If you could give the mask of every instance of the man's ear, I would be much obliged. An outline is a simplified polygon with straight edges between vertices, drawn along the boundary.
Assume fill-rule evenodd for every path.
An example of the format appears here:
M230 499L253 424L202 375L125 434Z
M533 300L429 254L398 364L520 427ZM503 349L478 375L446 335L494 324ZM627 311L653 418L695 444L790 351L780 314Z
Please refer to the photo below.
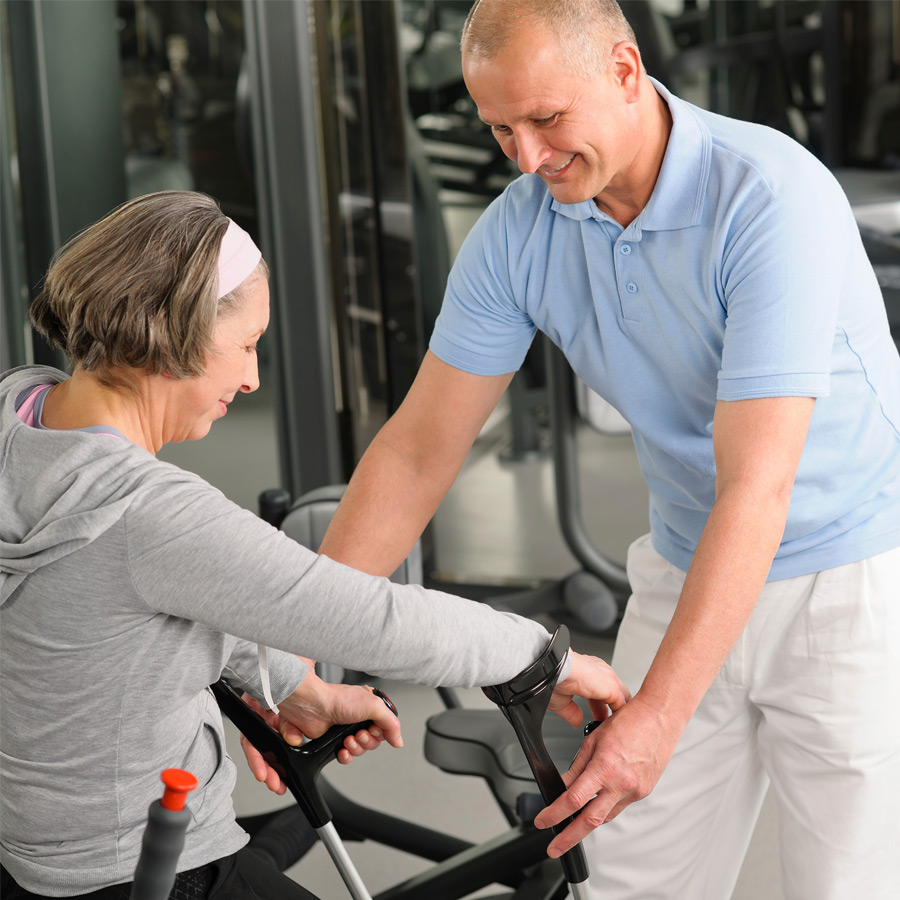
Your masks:
M637 45L630 41L625 40L617 43L612 50L610 60L610 70L616 83L624 89L626 102L631 103L637 102L639 95L638 87L643 69L643 65Z

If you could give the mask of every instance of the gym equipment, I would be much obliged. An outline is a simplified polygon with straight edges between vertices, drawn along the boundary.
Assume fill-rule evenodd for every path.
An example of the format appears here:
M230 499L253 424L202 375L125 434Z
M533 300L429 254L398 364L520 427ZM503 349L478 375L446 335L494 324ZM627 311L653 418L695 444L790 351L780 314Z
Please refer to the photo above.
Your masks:
M166 769L160 775L165 787L162 798L152 802L149 808L147 825L143 836L141 853L137 864L129 900L167 900L175 882L177 863L184 845L184 836L191 817L189 810L185 808L186 795L198 786L197 778L191 773L180 769Z
M593 631L602 632L614 627L621 617L630 589L625 569L607 557L592 542L582 516L581 495L577 446L576 422L579 411L576 399L576 377L562 351L545 336L550 406L550 419L553 436L553 463L559 525L567 546L583 568L562 581L563 604L577 619Z
M512 888L511 899L562 900L570 885L577 900L586 896L587 865L580 845L565 855L561 864L545 855L550 836L529 823L515 823L509 830L478 846L355 804L336 791L321 774L323 766L334 758L345 737L370 723L335 726L323 737L292 748L221 681L212 688L222 711L272 763L297 802L296 811L275 812L253 835L252 845L269 852L271 831L289 827L300 832L311 827L325 845L354 900L372 900L341 841L368 839L436 861L433 867L377 895L376 900L456 900L495 883ZM508 683L484 689L513 725L514 733L505 725L502 733L492 727L501 718L491 710L470 711L450 709L434 718L443 720L426 742L426 756L440 766L443 759L454 759L455 770L487 778L496 795L513 790L534 790L534 782L521 771L531 766L548 803L565 789L542 733L543 717L568 649L568 633L564 626L559 629L538 661ZM567 746L554 730L554 749L565 747L565 765L581 743L580 733L560 722L570 732ZM452 728L454 717L470 723L474 711L488 727L467 732ZM498 764L493 772L472 753L466 754L467 749L486 748ZM272 854L278 865L286 869L296 858ZM304 852L311 845L301 834L293 843Z
M579 630L596 634L613 635L624 611L630 588L624 567L604 554L592 540L583 517L577 437L577 423L581 420L600 433L621 432L628 429L624 419L577 378L561 350L545 335L532 349L540 348L547 382L546 401L549 412L549 426L558 524L566 546L580 567L565 577L534 588L496 596L487 601L493 606L527 616L547 613ZM466 593L462 585L453 585L450 592Z

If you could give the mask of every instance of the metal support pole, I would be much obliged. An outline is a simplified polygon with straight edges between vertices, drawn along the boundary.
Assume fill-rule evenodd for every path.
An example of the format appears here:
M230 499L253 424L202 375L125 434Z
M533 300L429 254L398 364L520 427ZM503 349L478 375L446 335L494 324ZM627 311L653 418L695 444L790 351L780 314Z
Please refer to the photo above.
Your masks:
M353 862L346 850L336 831L332 822L329 822L316 830L327 850L354 900L372 900L372 899Z

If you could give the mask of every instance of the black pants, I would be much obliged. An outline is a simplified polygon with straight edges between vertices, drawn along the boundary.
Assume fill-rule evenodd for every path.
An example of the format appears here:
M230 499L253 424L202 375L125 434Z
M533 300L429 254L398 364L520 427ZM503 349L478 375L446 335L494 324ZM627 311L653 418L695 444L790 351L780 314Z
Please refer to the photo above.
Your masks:
M317 900L314 896L281 872L268 855L248 846L233 855L208 864L199 868L179 873L168 900L282 900ZM51 900L22 889L0 865L0 894L4 900ZM130 900L131 882L116 885L86 894L78 895L70 900Z

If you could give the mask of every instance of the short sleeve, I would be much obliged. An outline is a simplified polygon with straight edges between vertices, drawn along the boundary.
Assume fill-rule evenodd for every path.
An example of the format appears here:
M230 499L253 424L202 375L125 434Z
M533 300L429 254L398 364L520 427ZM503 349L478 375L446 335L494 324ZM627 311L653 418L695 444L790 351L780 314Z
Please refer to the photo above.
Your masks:
M474 374L491 376L516 371L521 365L536 332L535 324L517 302L510 274L510 234L507 229L508 197L506 193L495 200L482 215L465 240L451 271L442 307L430 341L430 350L443 361L455 367Z
M746 198L741 216L731 223L722 266L723 293L727 309L722 363L718 378L717 400L728 400L780 396L823 397L829 395L832 354L842 294L846 294L853 223L852 212L837 183L823 166L797 166L797 178L792 183L769 187L757 180L753 196ZM835 216L834 209L846 212Z

